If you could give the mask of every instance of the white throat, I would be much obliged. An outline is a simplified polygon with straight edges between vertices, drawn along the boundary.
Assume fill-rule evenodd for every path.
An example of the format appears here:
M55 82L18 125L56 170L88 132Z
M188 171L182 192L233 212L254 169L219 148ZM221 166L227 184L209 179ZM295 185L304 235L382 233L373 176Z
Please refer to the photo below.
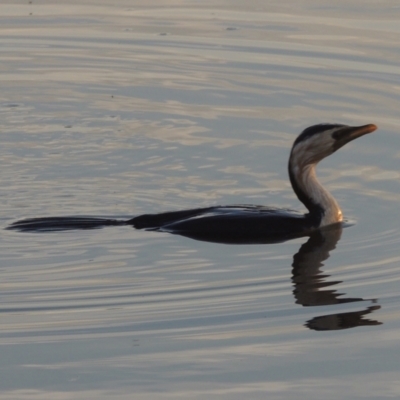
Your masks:
M298 168L298 171L293 171L297 180L299 186L302 191L308 195L312 202L320 206L323 211L323 215L320 226L325 226L340 222L344 219L339 205L336 200L319 182L316 176L315 165L307 165L302 168Z

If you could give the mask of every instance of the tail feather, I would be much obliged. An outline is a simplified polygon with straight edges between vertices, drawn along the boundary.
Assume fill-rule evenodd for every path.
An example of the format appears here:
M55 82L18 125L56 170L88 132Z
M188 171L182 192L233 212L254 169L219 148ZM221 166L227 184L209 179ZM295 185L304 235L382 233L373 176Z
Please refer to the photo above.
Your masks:
M42 218L33 218L20 220L13 223L5 229L11 230L15 230L23 232L43 232L58 231L90 229L98 229L107 226L116 226L127 225L127 220L121 220L92 217L46 217Z

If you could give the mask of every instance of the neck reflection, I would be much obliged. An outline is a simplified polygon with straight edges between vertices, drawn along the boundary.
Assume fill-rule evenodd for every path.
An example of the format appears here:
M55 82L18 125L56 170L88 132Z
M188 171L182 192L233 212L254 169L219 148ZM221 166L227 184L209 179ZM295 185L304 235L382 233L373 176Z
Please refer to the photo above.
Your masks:
M344 297L345 293L339 293L331 287L343 282L341 281L326 281L331 275L324 274L320 267L324 266L323 262L330 257L330 251L334 250L341 237L343 227L339 224L332 227L319 230L315 232L309 237L308 241L301 246L298 252L293 257L292 272L293 294L297 303L305 307L312 306L322 306L346 303L366 301L376 301L360 298ZM369 314L379 309L380 305L372 305L360 311L332 314L315 317L306 322L305 326L313 330L336 330L353 328L358 326L375 325L380 325L381 322L365 318Z

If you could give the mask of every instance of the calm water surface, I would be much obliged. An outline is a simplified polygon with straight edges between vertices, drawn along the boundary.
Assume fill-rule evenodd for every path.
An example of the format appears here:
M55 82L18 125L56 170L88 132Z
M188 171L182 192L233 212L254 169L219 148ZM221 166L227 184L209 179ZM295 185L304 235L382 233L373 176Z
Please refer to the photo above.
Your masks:
M353 124L377 123L379 130L352 143L319 165L319 177L337 198L352 226L318 236L275 245L218 245L160 233L136 231L128 227L44 234L0 231L1 261L0 397L6 399L159 399L366 399L398 398L400 394L400 244L399 183L400 8L397 1L366 2L290 1L284 2L240 1L166 2L90 1L0 4L0 132L1 226L25 217L67 215L133 216L137 214L220 204L262 204L302 209L291 190L286 171L288 153L295 136L306 126L325 121Z

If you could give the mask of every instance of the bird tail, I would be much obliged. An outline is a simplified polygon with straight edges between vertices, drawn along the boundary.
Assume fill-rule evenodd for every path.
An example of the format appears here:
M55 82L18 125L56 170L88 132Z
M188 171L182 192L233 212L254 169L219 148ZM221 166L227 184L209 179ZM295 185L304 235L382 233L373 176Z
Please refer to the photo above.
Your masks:
M116 226L129 225L128 222L129 221L96 217L53 217L33 218L20 220L13 223L5 229L26 232L41 232L64 231L71 230L94 229L98 229L107 226Z

